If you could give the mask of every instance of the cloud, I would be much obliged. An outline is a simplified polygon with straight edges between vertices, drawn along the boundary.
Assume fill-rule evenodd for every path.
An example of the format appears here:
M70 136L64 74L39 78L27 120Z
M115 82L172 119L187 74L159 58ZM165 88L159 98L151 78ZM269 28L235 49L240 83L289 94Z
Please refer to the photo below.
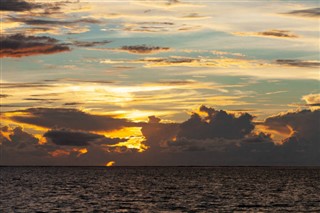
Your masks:
M319 68L320 66L320 62L318 61L308 61L293 59L278 59L277 61L276 59L276 64L289 66L296 67L315 68Z
M168 47L160 47L156 46L138 45L133 45L129 46L123 46L120 48L118 49L121 51L125 51L130 53L139 54L152 54L165 51L169 51L171 49Z
M79 47L91 47L103 45L108 43L112 43L110 42L112 41L106 40L102 41L74 41L72 44Z
M160 123L161 119L157 117L153 116L149 116L149 121L147 125L143 125L142 129L141 127L141 132L146 139L145 144L149 147L148 151L157 150L161 147L165 145L166 141L171 140L176 136L178 132L179 124L175 123Z
M320 106L320 94L309 94L304 96L303 95L302 100L306 101L307 104L313 106Z
M200 14L196 13L191 13L189 14L184 16L181 18L194 19L198 19L209 18L206 16L201 16Z
M197 30L201 28L201 26L197 25L190 25L189 23L183 24L181 24L170 22L152 21L154 22L143 22L125 23L122 30L124 31L140 33L175 33L183 31L190 31Z
M39 139L33 136L33 135L26 132L20 127L17 127L11 130L7 126L3 126L5 127L2 127L0 132L2 139L3 140L1 140L4 145L15 146L19 146L19 148L22 148L31 144L38 144L39 140ZM4 136L7 135L7 137ZM3 134L6 133L8 134Z
M282 38L298 38L299 36L292 33L292 32L284 30L267 30L269 31L257 32L236 32L232 33L233 35L246 36L258 36L265 37Z
M28 109L4 114L13 121L21 123L29 124L51 129L54 128L62 128L75 130L90 131L104 131L120 129L126 127L134 126L135 124L125 119L120 119L105 115L96 115L87 113L76 109L56 108L30 108Z
M64 129L58 129L60 130L54 129L56 130L50 130L46 132L43 136L51 140L54 144L62 146L86 146L90 145L90 142L102 142L105 144L115 144L121 141L119 138L110 139L112 138L106 138L102 135L95 134L87 132L79 131L75 131Z
M22 100L33 101L40 101L47 102L58 101L62 99L50 98L25 98Z
M77 165L99 165L109 160L114 160L120 165L319 165L320 147L320 137L318 133L320 124L320 110L300 110L293 112L289 112L269 117L258 125L263 125L267 128L258 128L253 116L247 113L232 113L204 106L201 106L197 111L193 112L188 120L181 123L168 123L155 116L149 116L149 123L135 123L135 131L141 130L142 137L131 136L123 138L106 136L96 133L96 125L107 121L113 123L108 116L98 116L71 109L30 109L18 112L19 119L29 117L30 120L21 122L42 126L67 126L71 127L54 128L45 132L46 143L41 144L39 137L26 132L20 127L13 129L2 127L0 133L0 138L5 147L3 157L5 164L20 163L46 164ZM281 144L276 144L272 137L275 131L286 136ZM134 146L126 146L130 141L134 145L138 140L141 145L150 147L141 152ZM120 135L127 132L131 134L127 127L119 131L113 131L113 136ZM75 126L75 122L79 123L80 127ZM40 125L40 121L47 123ZM86 127L87 122L91 127ZM48 125L49 121L53 124Z
M218 111L212 108L209 108L205 106L201 106L199 110L201 113L205 113L207 115L205 117L201 117L198 113L193 113L190 119L180 124L180 129L177 138L203 139L221 138L232 139L238 139L243 138L247 135L251 133L254 128L254 125L252 121L253 117L249 113L244 113L237 117L233 114L230 114L222 110Z
M68 102L63 104L66 106L71 106L83 104L79 102Z
M272 130L278 131L280 133L289 133L293 136L298 136L311 141L313 143L319 144L320 140L319 130L320 122L320 110L300 110L302 111L291 112L285 113L270 117L265 120L264 125L265 125Z
M314 163L319 164L320 160L320 136L319 132L320 120L320 109L316 110L304 110L293 112L284 113L274 116L267 118L264 123L269 129L282 133L285 132L290 133L289 137L288 137L283 140L283 144L279 147L279 151L288 161L288 159L294 162L305 161Z
M95 24L100 23L100 21L93 19L80 19L68 21L49 20L41 19L31 19L21 18L11 17L11 21L18 22L23 22L24 24L31 25L39 25L44 26L59 25L60 27L63 25L70 25L87 23L88 24Z
M243 68L244 67L248 68L255 67L260 67L264 65L258 61L254 60L249 60L237 58L218 58L196 57L172 56L164 58L160 57L148 57L134 61L131 62L136 63L144 63L146 68L147 67L160 67L173 66L196 67L215 67L219 68L234 67L239 67Z
M70 48L66 45L60 43L56 39L45 36L27 36L20 34L13 35L7 36L2 36L0 39L2 47L0 51L0 57L10 57L17 58L21 57L28 56L43 54L51 54L63 52L70 51Z
M4 82L0 84L0 88L6 89L19 88L41 88L52 87L52 85L36 82L24 83L6 83Z
M60 35L58 34L70 34L81 33L89 31L89 24L96 24L100 23L100 21L95 19L87 18L78 19L65 21L62 21L58 19L40 19L28 18L24 17L20 18L14 17L10 17L9 20L13 23L18 23L16 24L23 23L26 27L20 28L16 28L14 32L22 32L25 34L31 35L47 33ZM82 43L83 45L86 43ZM78 43L80 45L82 44Z
M38 8L41 8L41 6L40 4L32 3L34 2L29 2L21 0L0 0L0 10L3 11L11 11L20 12L27 11Z
M294 10L290 12L284 14L290 15L293 15L302 17L319 18L320 16L320 8L309 8L311 9L298 10Z
M6 98L10 96L11 95L5 94L0 94L0 98Z

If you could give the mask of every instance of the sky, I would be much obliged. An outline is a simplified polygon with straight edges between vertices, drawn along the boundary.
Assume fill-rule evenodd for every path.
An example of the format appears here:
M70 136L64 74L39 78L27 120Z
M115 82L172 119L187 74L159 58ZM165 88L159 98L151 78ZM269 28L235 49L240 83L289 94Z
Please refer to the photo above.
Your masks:
M129 166L192 166L265 165L320 166L320 81L319 32L320 2L315 0L260 0L233 1L205 0L123 0L51 1L1 0L1 84L0 165L44 165Z

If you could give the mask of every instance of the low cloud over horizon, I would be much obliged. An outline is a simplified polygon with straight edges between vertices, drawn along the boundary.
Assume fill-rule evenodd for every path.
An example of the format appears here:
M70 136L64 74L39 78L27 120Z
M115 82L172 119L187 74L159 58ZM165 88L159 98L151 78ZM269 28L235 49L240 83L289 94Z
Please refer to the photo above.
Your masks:
M248 113L229 113L223 110L218 110L202 105L198 110L192 113L189 119L181 123L163 123L159 117L149 116L149 122L133 122L128 120L90 114L72 109L43 109L32 108L22 111L17 111L1 115L6 119L16 122L17 127L2 126L1 130L2 152L1 164L6 165L18 164L31 165L102 165L108 160L114 160L119 165L319 165L320 141L318 130L320 122L320 110L300 110L284 113L269 117L263 122L257 123L253 121L254 117ZM42 134L32 134L22 129L20 125L31 128L30 124L42 128ZM283 136L280 143L275 141L274 132ZM141 135L137 136L129 128L138 128ZM124 133L128 133L122 138L115 137ZM143 149L135 148L138 143ZM89 156L96 156L88 161Z

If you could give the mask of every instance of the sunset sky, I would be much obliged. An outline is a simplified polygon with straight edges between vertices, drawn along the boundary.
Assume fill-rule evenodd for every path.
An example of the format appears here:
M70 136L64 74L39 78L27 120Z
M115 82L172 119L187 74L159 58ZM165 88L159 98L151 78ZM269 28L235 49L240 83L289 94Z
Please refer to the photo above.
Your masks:
M320 3L316 0L299 1L273 0L250 1L134 0L41 1L1 0L1 119L0 132L1 150L0 165L96 165L100 166L143 165L320 165L320 84L319 29Z

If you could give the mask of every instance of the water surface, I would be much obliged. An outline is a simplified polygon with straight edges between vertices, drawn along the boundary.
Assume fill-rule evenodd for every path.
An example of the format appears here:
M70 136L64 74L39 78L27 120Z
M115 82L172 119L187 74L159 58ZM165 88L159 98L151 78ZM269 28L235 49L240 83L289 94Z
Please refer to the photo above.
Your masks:
M66 212L70 211L81 212L200 212L233 211L276 211L280 212L289 211L295 212L300 211L309 211L320 212L320 168L288 167L0 167L1 188L0 199L0 212Z

